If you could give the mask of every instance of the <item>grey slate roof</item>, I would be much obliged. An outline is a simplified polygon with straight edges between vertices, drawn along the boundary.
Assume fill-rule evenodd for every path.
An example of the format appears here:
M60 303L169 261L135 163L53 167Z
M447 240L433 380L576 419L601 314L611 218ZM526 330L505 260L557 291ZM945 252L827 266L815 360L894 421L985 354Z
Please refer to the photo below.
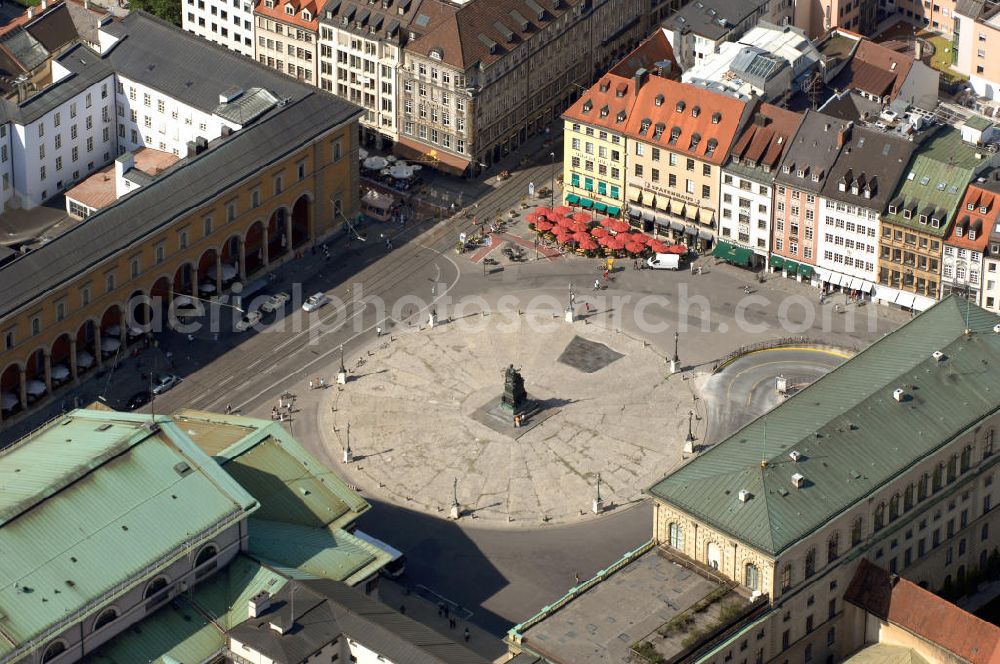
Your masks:
M56 107L74 98L84 90L102 79L110 77L114 71L100 55L85 45L77 44L55 60L70 70L71 74L51 85L17 105L8 102L6 105L11 118L19 124L27 124L36 120Z
M664 21L663 26L671 30L682 31L686 30L714 41L723 37L734 27L750 16L758 13L761 7L766 4L767 0L691 0Z
M260 65L253 60L174 26L142 11L136 11L110 26L112 32L121 35L121 40L105 57L111 68L125 77L142 82L184 103L211 114L219 104L219 93L233 86L247 90L253 87L265 88L281 98L301 98L309 87L292 78Z
M289 581L272 599L272 606L263 616L240 623L229 631L230 636L281 664L296 664L306 661L319 650L343 635L386 657L390 661L411 664L486 664L487 660L454 641L341 583L322 579ZM291 610L289 600L294 587L295 623L289 630ZM267 625L275 622L284 625L287 630L283 636Z
M48 52L54 52L73 41L79 36L67 3L64 2L44 13L26 25L26 29Z
M850 137L832 169L821 193L826 197L882 212L886 207L909 162L916 145L912 142L880 131L854 126ZM852 183L858 183L858 194L852 194ZM841 181L845 182L846 191L839 190ZM866 198L864 194L867 187L871 196Z
M0 41L23 66L30 72L45 62L49 56L49 52L42 43L26 30L22 28L18 28L5 35Z
M216 107L214 114L231 121L242 126L249 123L273 107L279 100L274 94L267 90L260 88L252 88L242 93L230 102L221 104Z
M360 108L320 91L313 91L298 100L276 108L259 120L192 159L179 162L136 193L121 199L34 251L0 267L0 318L82 274L94 265L167 225L173 220L281 159L316 137L360 114Z
M775 182L818 194L821 190L840 151L837 142L838 132L848 127L850 123L845 123L835 118L816 111L807 111L780 166ZM797 176L800 169L805 173L802 177ZM820 176L818 181L813 180L814 175ZM786 165L791 170L785 173Z
M778 555L846 510L876 494L886 484L1000 408L1000 335L992 331L1000 317L951 295L740 430L650 488L650 494L766 554ZM795 472L805 476L804 486L795 489L790 478ZM908 399L897 403L892 390L904 386ZM748 490L751 498L741 504L737 492ZM793 449L802 455L796 463L788 455ZM931 357L934 350L945 354L942 362ZM967 318L972 334L966 337Z

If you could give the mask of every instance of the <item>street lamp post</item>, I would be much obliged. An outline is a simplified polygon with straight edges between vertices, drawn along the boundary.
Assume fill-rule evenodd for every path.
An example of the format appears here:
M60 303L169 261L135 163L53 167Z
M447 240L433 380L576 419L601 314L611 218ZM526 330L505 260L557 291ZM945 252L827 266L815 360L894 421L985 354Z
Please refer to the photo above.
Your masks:
M599 472L597 475L596 492L596 496L593 501L592 508L593 513L598 514L603 511L603 502L600 491L601 487L601 475Z
M350 463L353 459L353 455L350 444L350 425L348 422L346 425L346 444L343 451L343 463Z
M565 313L565 321L569 323L574 323L574 309L575 295L571 281L568 286L568 304Z
M554 191L555 187L556 175L554 164L555 153L550 151L552 177L551 181L550 194L550 208L554 209Z
M453 499L450 511L450 518L455 520L459 519L461 511L460 503L459 503L457 495L457 487L458 479L456 476L453 480Z
M694 452L693 446L695 439L692 428L693 424L693 411L689 409L689 426L683 449L684 453L691 454Z
M344 363L344 347L342 343L340 346L340 366L337 375L337 383L341 385L346 384L347 378L347 372L346 367Z
M679 373L680 369L679 356L678 351L678 347L679 333L675 331L674 336L674 351L673 356L670 362L670 368L671 374Z

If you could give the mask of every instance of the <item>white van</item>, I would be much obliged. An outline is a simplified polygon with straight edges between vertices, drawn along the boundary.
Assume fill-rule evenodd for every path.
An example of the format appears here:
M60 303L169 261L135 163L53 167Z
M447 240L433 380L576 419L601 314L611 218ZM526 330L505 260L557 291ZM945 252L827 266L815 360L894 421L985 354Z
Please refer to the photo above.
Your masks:
M679 270L681 255L677 254L667 254L659 253L647 259L647 265L653 269L660 269Z

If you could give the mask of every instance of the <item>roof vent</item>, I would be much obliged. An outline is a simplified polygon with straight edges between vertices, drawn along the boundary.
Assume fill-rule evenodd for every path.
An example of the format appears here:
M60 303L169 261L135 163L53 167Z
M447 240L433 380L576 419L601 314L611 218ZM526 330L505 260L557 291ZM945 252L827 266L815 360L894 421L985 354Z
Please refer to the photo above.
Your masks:
M945 359L945 358L944 354L940 351L933 351L932 356L935 360L939 362Z
M187 462L181 461L174 465L175 472L182 477L189 473L191 470L191 468Z
M738 498L740 502L745 503L750 499L751 495L749 491L745 489L743 489L738 492Z
M998 324L993 327L993 332L996 334L1000 334L1000 324Z
M271 599L270 594L266 591L261 591L249 599L248 606L248 618L257 618L267 611L271 604Z
M905 394L903 388L898 388L893 391L893 398L898 402L902 402L905 398Z
M799 461L801 457L801 453L797 450L793 450L789 452L789 456L793 462L797 462Z
M286 626L281 622L273 621L269 623L269 627L279 635L284 635L287 630ZM280 618L277 619L280 620Z
M796 473L791 476L791 481L793 485L797 488L801 488L806 478L800 473Z

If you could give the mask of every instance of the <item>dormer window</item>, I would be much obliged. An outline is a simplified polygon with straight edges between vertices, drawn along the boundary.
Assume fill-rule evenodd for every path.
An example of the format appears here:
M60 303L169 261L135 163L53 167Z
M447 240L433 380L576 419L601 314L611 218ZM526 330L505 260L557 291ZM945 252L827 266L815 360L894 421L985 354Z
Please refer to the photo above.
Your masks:
M645 135L651 125L651 120L647 118L642 120L640 129L639 133L642 135Z
M963 229L961 225L956 225L955 231L956 237L962 237L963 235Z
M695 118L697 118L700 114L700 110L701 110L699 106L694 106L691 111L691 116Z
M782 172L788 175L791 171L791 166L787 164L786 164L782 166Z
M980 206L979 210L980 214L986 214L987 212L987 207L985 206Z
M626 118L626 112L624 111L619 111L615 120L619 123L623 122Z
M842 181L838 183L838 190L841 192L846 192L847 186L845 182Z
M708 141L706 148L705 156L709 157L713 155L718 145L717 139L713 138Z
M975 240L976 238L976 234L975 230L970 229L968 233L968 239L971 240Z
M700 134L694 133L691 137L689 147L689 151L694 151L698 148L701 138Z
M295 10L294 6L290 4L286 4L284 7L285 14L288 15L293 15L295 14Z
M894 205L889 205L888 208L888 213L891 214L896 214L898 208Z
M908 209L904 209L903 212L903 218L906 219L911 219L912 215L912 211Z
M796 173L797 177L801 178L805 176L805 171L802 169L797 169Z
M601 107L600 112L600 117L603 118L608 116L609 112L609 106L605 105Z
M685 107L686 106L684 101L678 101L675 108L676 112L680 113L684 111Z
M975 209L975 204L970 202L970 203L967 204L967 210L972 211Z
M582 108L583 113L589 113L592 108L592 103L590 100L586 100Z
M937 218L932 218L931 220L931 224L933 228L939 228L940 226L940 220Z
M856 183L851 188L851 192L854 196L859 194L859 189Z
M302 16L303 20L307 21L311 21L312 19L310 12L307 10L303 10L302 12Z
M600 92L604 93L608 91L609 87L609 83L608 80L602 80L599 87Z
M653 138L657 140L661 138L662 134L665 130L665 125L662 123L657 123L654 128Z
M921 214L918 219L919 223L924 224L926 224L928 219L927 215Z
M265 0L265 7L273 9L275 5L274 0Z
M714 112L711 119L712 124L719 124L721 121L721 113L717 112Z
M670 135L669 142L672 145L676 143L680 136L681 132L681 128L676 126L672 127Z
M660 94L657 94L654 100L655 106L659 107L663 105L664 101L664 95Z
M820 174L819 172L816 172L812 173L811 178L813 182L819 182L820 178ZM856 188L857 187L852 187L853 193L857 193Z

